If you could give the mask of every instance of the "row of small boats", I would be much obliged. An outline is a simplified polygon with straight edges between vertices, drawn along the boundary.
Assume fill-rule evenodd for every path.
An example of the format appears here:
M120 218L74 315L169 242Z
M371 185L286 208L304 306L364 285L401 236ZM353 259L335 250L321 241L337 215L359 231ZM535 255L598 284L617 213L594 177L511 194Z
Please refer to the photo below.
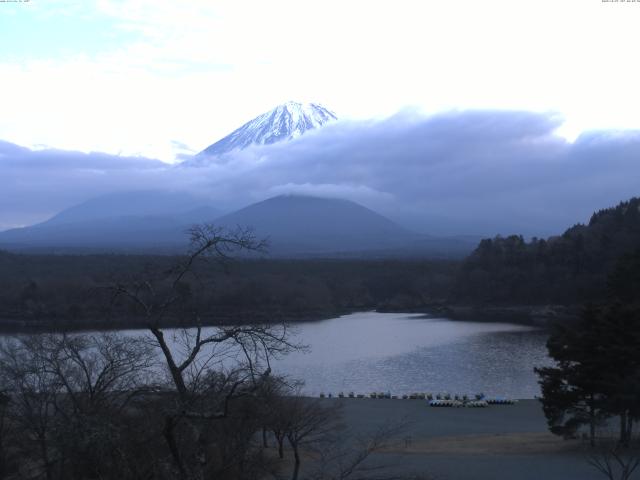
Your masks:
M457 400L431 400L428 404L432 407L452 407L457 408L461 407L480 408L488 407L489 403L484 400L473 400L465 402Z
M485 399L479 399L462 401L460 400L430 400L429 405L433 407L456 407L479 408L484 408L490 405L512 405L518 402L517 400L504 398L487 398Z
M367 395L350 392L347 394L340 392L334 397L341 398L352 398L393 399L427 400L430 406L437 407L464 407L479 408L486 407L490 405L510 405L515 404L517 400L501 397L488 398L483 394L477 394L473 396L463 395L417 393L398 395L393 395L389 392L373 392ZM320 393L320 398L332 398L335 396L331 393Z

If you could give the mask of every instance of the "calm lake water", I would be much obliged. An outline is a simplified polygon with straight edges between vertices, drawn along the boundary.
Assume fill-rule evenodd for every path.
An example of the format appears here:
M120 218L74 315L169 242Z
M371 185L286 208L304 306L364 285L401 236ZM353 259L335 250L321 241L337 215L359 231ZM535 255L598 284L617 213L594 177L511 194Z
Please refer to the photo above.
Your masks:
M368 394L372 392L389 392L402 395L414 392L464 394L484 393L490 396L506 396L516 398L533 398L540 393L533 367L550 364L545 345L547 334L537 329L516 324L454 321L443 318L433 318L420 314L362 312L326 320L296 324L292 328L293 342L309 346L308 352L296 352L271 362L274 373L305 381L303 392L314 396L322 392L336 394L341 391ZM166 331L166 337L179 352L179 340L174 335L181 330ZM146 337L151 335L143 330L128 330L125 334Z
M363 312L328 320L296 325L296 338L310 347L309 353L294 353L274 363L274 372L305 380L305 393L316 395L322 392L335 394L340 391L362 393L390 391L394 394L417 392L474 394L482 391L488 395L500 395L518 398L532 398L540 393L533 367L549 364L545 344L547 336L544 332L525 326L503 323L489 323L454 321L442 318L427 318L423 315Z

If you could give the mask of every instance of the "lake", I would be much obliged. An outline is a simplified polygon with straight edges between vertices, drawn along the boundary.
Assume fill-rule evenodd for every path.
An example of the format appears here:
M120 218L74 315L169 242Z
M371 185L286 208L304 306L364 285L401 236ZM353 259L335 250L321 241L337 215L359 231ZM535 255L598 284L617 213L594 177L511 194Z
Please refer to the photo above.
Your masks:
M295 352L272 362L274 373L305 381L303 393L315 396L322 392L336 394L341 391L368 394L372 392L389 392L400 395L414 392L464 394L471 395L482 392L490 396L503 396L525 399L541 394L533 368L550 364L545 345L547 332L527 326L505 323L457 321L418 314L361 312L326 320L293 324L291 328L293 342L305 344L309 347L307 352ZM168 329L165 337L179 349L175 335L181 331ZM125 334L138 336L150 334L140 330L128 330Z
M420 314L362 312L322 321L297 324L295 328L296 338L310 347L310 352L291 354L274 363L274 372L305 380L304 392L315 396L321 392L336 394L341 391L367 394L373 391L400 394L415 392L474 394L480 392L517 398L533 398L541 393L532 367L550 364L545 345L547 333L533 328L516 324L455 321L442 318L430 318Z

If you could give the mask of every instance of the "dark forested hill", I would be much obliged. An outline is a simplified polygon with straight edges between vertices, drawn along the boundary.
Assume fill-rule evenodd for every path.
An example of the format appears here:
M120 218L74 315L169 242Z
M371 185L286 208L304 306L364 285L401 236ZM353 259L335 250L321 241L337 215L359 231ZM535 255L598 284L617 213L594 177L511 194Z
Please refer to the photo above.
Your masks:
M453 294L457 301L465 301L473 303L525 303L532 304L555 303L578 303L601 299L606 293L606 277L612 270L619 258L640 248L640 198L633 198L614 207L602 210L593 214L588 225L578 224L568 229L563 235L545 240L534 238L527 243L522 236L497 237L483 240L462 266Z
M349 260L256 260L234 261L223 268L211 261L197 264L197 276L188 279L189 289L197 293L190 302L190 308L201 312L204 323L264 321L297 321L334 316L344 312L377 309L400 311L418 310L447 296L458 265L457 261L400 259L372 260L357 259ZM140 319L133 313L114 304L108 286L143 279L159 282L183 258L168 256L104 255L31 255L0 252L0 330L40 328L58 329L129 328L140 325ZM177 324L180 318L166 318L167 324Z

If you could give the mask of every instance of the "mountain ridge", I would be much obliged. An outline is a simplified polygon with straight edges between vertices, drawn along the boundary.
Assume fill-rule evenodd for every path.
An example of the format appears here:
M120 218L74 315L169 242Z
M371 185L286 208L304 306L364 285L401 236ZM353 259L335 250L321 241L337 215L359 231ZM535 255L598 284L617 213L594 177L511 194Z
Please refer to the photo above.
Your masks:
M267 237L270 241L267 255L278 258L335 257L405 257L410 256L453 257L470 252L477 243L462 239L425 236L409 230L377 212L350 200L299 195L280 195L250 205L222 216L209 206L177 211L150 211L144 208L121 209L117 204L107 217L98 211L95 215L82 209L88 205L100 205L100 197L69 208L48 221L28 227L0 232L0 249L26 252L30 251L75 253L80 252L181 253L188 247L187 231L193 224L209 223L232 230L239 226L253 228L257 238Z
M45 221L30 227L69 223L74 223L81 221L94 220L127 216L132 217L155 217L179 215L205 208L211 209L210 213L215 212L214 217L220 216L220 212L208 205L208 200L187 193L156 190L138 190L113 193L94 197L65 209Z

